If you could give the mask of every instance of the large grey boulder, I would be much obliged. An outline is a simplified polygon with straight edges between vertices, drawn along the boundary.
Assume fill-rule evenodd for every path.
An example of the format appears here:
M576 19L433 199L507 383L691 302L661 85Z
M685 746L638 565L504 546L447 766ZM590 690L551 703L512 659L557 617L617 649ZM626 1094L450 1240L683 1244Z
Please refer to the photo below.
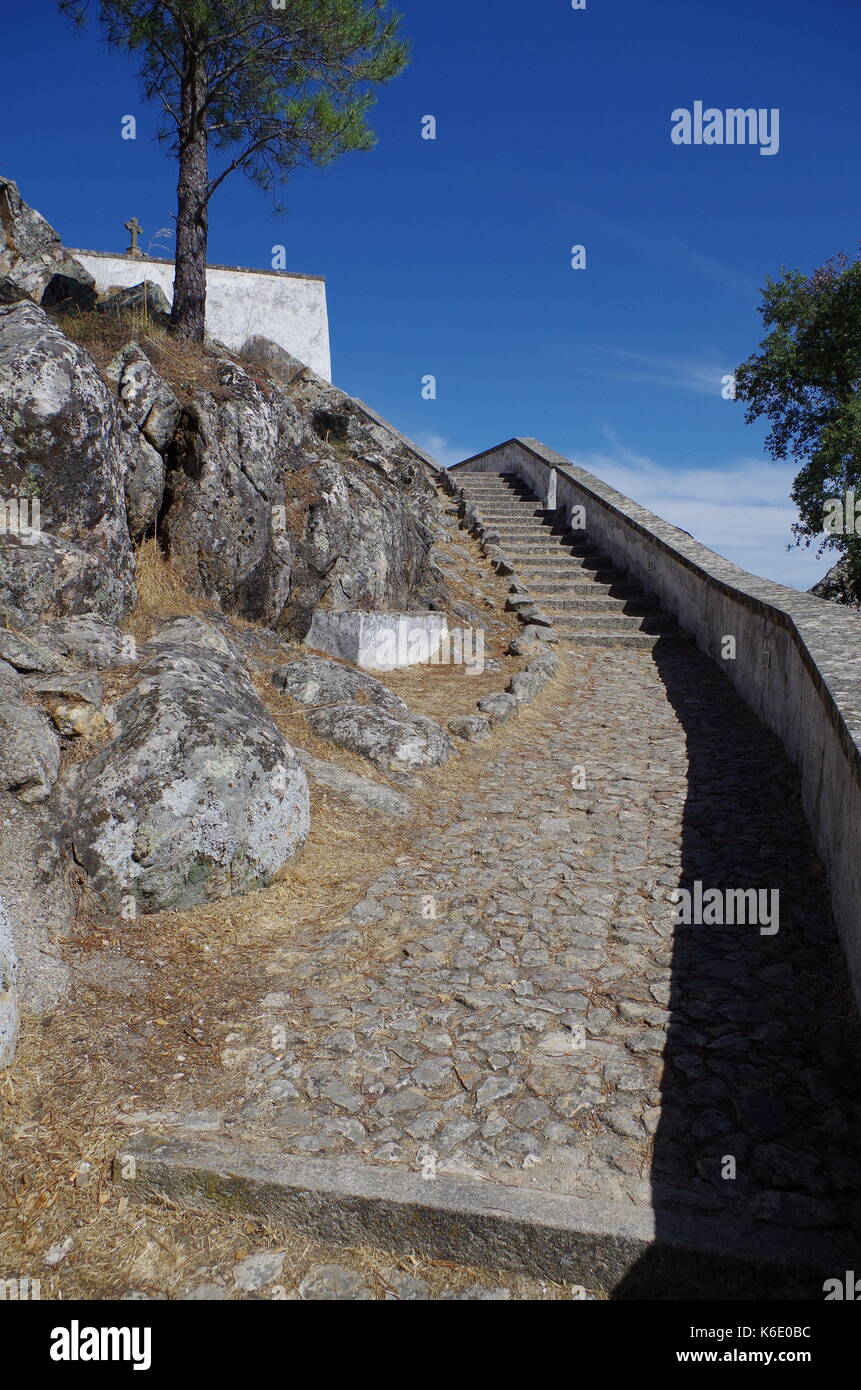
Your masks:
M262 367L276 380L288 385L300 377L315 375L307 365L273 341L261 335L250 335L245 341L239 355L244 363L248 364L251 368Z
M9 1067L14 1057L17 1043L19 1022L17 979L18 965L12 937L12 928L4 903L0 898L0 1068Z
M16 183L0 175L0 273L8 282L37 303L56 308L88 308L96 301L95 280L75 258L64 249L57 233L41 214L23 202Z
M134 563L126 517L124 485L124 439L119 407L88 354L64 336L40 308L28 301L0 307L0 496L38 497L42 536L28 545L18 535L0 534L0 592L5 584L14 591L17 606L29 611L30 626L45 617L68 613L82 587L89 590L91 602L110 620L116 620L134 599ZM74 551L53 557L61 572L52 586L44 581L44 563L53 545L74 547ZM19 582L27 568L36 570L41 581L28 602ZM74 552L81 552L105 572L100 584ZM61 573L68 566L72 576Z
M158 630L158 643L189 644L211 649L240 662L242 658L235 639L197 615L183 615L161 621Z
M411 717L411 711L405 702L380 681L362 672L323 657L307 656L276 668L271 677L271 681L275 688L299 703L309 707L349 702L366 703L399 717Z
M148 647L138 683L115 706L116 734L88 763L72 768L67 783L72 844L76 859L88 872L92 887L109 909L126 913L180 909L265 886L304 843L309 827L308 782L293 752L261 704L247 675L231 657L201 645L163 642Z
M317 708L308 714L308 723L315 732L342 747L363 756L385 772L408 773L422 768L439 766L455 755L456 749L446 732L432 720L415 714L400 718L380 709L351 702Z

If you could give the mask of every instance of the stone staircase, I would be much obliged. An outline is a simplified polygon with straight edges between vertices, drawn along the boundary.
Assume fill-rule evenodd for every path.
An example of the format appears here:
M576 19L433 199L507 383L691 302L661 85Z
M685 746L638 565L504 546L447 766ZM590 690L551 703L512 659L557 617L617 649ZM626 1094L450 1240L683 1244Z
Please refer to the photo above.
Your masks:
M658 643L689 641L672 616L660 610L657 599L645 592L592 544L566 525L558 512L545 509L516 474L458 472L457 481L467 499L477 509L487 530L499 536L501 550L514 572L514 580L526 591L510 599L510 607L524 609L524 619L534 607L547 619L561 640L573 646L654 648Z

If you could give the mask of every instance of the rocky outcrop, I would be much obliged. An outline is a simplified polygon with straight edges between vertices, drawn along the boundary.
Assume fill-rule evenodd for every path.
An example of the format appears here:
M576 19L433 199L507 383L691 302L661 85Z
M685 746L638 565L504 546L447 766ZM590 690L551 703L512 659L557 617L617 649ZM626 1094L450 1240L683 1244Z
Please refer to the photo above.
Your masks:
M401 773L442 764L455 754L455 747L443 729L433 721L414 713L405 702L381 682L366 674L322 657L306 656L276 669L270 677L275 688L309 709L308 722L314 731L342 747L365 757L385 772Z
M265 886L305 841L309 826L308 783L292 751L260 703L247 676L235 660L210 646L159 640L146 650L136 686L115 705L116 735L86 763L71 769L67 783L72 844L93 888L109 910L129 913L188 908L209 900Z
M819 582L808 591L816 597L858 609L861 608L861 588L856 571L848 558L843 558L834 565Z
M276 668L271 677L273 686L299 703L311 708L338 703L357 702L375 706L397 717L409 717L411 712L407 704L380 681L362 672L328 659L309 655Z
M290 591L292 546L283 524L285 497L283 453L301 438L299 415L266 384L257 382L231 361L219 362L222 394L200 392L183 414L168 456L168 477L160 532L171 556L195 591L228 610L273 626L281 619Z
M64 249L57 233L45 218L21 199L17 184L0 175L0 275L8 288L5 294L0 294L0 302L13 302L12 295L17 292L48 308L90 308L96 300L95 281L81 264Z
M321 601L334 610L427 607L440 593L428 570L434 533L424 520L433 509L433 493L418 463L392 434L386 451L378 443L379 427L365 424L355 403L332 387L318 396L303 376L287 390L224 359L219 364L222 392L200 392L183 413L167 457L168 473L159 534L197 592L241 615L303 638Z
M159 285L152 281L145 280L133 286L119 288L102 296L96 306L100 313L119 316L134 312L143 315L156 325L166 328L170 315L170 304L164 292Z
M412 713L409 718L398 718L382 710L349 702L333 706L326 706L309 712L308 723L315 732L344 748L365 757L383 771L391 773L409 773L422 768L439 766L455 755L456 750L448 735L435 721Z
M134 598L134 566L126 514L124 487L124 443L119 408L88 354L67 339L40 308L27 301L0 308L0 496L39 500L39 535L28 538L6 532L0 535L0 606L10 607L31 626L42 618L77 611L87 604L116 621Z
M19 1005L39 1014L51 1011L66 988L70 971L60 955L60 939L68 939L72 930L76 904L67 879L51 802L28 806L12 794L0 793L0 897L6 908L16 960Z

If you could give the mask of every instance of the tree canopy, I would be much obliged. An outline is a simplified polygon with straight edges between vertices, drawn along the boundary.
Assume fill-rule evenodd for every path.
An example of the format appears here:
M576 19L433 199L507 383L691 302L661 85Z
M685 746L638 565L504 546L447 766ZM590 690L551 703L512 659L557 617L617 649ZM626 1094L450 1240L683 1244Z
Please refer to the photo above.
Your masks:
M749 423L766 416L772 423L765 447L774 459L792 458L800 465L791 494L799 510L799 520L793 527L797 543L809 545L818 537L821 551L829 547L843 552L856 578L861 581L861 538L854 533L854 516L846 518L846 533L825 530L829 499L843 498L855 488L861 503L861 259L837 255L807 277L800 271L783 270L777 279L767 279L759 312L769 332L757 351L737 369L736 397L747 403L746 419Z
M201 277L205 299L205 262L210 198L233 171L241 170L258 186L273 193L297 167L327 164L345 152L372 149L376 139L367 119L377 87L401 73L408 59L407 45L398 37L400 20L382 0L58 0L61 9L80 24L93 6L110 45L138 56L143 95L162 109L159 135L179 162L174 322L179 333L202 337ZM221 166L210 172L210 152L222 154Z

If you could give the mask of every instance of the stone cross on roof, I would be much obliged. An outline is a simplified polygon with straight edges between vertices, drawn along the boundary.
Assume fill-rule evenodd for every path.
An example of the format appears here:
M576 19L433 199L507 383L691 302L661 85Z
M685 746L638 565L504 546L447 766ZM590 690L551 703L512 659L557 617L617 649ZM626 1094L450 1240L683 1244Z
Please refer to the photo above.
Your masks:
M142 257L143 254L137 243L137 236L143 233L143 229L135 216L124 224L126 230L128 230L131 236L131 244L127 249L125 254L138 257Z

